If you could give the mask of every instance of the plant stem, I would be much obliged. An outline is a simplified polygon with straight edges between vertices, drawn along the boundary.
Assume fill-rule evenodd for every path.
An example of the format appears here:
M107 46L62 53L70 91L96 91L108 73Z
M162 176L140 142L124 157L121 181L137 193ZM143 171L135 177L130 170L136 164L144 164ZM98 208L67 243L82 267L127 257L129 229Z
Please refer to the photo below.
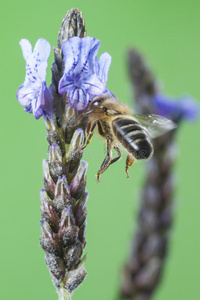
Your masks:
M57 288L58 298L58 300L71 300L71 294L68 293L64 287L65 286L61 286L58 290Z

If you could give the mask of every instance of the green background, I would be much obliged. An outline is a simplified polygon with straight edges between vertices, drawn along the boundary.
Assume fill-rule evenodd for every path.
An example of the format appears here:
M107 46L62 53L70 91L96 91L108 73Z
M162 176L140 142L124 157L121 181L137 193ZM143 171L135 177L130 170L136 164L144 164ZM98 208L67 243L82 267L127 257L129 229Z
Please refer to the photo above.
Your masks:
M0 241L0 299L9 300L58 299L44 261L44 254L39 245L40 229L39 191L42 187L42 159L47 158L47 145L43 120L36 121L33 116L24 112L16 99L15 93L24 80L25 72L25 64L19 44L20 38L28 38L33 46L39 37L46 38L52 46L56 45L58 29L67 10L75 6L83 11L83 15L86 21L87 34L101 40L101 47L99 53L106 51L112 55L112 62L109 74L108 87L120 99L131 105L131 90L126 67L126 49L133 45L142 51L163 85L166 94L176 98L186 94L200 100L200 2L196 0L164 0L113 0L91 1L87 0L49 1L38 0L30 1L9 1L1 0L0 8L1 68L0 74L1 126L1 148L0 177L1 189L0 218L1 237ZM82 286L75 293L73 299L113 299L118 289L121 268L127 256L130 237L135 227L136 216L139 205L139 196L145 174L145 163L139 163L130 170L131 179L127 181L124 171L125 157L103 174L100 185L96 183L95 175L105 153L104 143L96 136L85 152L84 159L89 162L87 188L90 194L88 204L87 247L88 257L86 264L88 275ZM200 184L199 177L200 165L199 161L200 145L199 138L200 122L193 124L183 123L177 136L178 150L177 161L175 169L176 177L176 186L175 221L171 236L171 245L163 279L155 295L153 300L177 300L200 299ZM50 67L54 57L52 51L49 61L47 81L50 85L51 74Z

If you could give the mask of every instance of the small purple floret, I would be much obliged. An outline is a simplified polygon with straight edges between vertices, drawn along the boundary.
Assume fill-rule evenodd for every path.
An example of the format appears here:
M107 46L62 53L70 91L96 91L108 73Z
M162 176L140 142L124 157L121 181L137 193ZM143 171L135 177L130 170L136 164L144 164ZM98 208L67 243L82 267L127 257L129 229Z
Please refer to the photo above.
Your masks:
M87 37L81 38L77 37L73 37L65 41L62 45L62 51L64 56L65 66L64 73L59 83L58 91L61 94L67 93L70 105L77 110L82 110L86 108L89 102L93 97L101 94L107 92L106 85L108 74L109 69L111 62L111 56L106 52L101 55L98 62L97 56L98 50L100 46L100 41L92 37Z
M49 90L46 85L46 75L47 61L50 54L50 44L45 39L41 38L36 43L36 44L34 49L32 53L32 47L30 43L27 39L23 39L19 42L22 49L23 55L26 62L26 74L24 83L20 86L17 92L17 98L20 104L25 106L24 110L30 113L33 113L36 119L38 119L43 115L50 115L53 109L52 99L51 94Z
M189 97L182 97L181 99L175 100L172 99L165 96L161 94L155 94L153 98L153 103L155 107L156 111L156 114L163 116L176 122L177 123L183 119L184 119L191 122L197 120L199 115L199 106L197 102Z
M43 225L46 221L46 219L44 217L40 222L41 227L43 227Z

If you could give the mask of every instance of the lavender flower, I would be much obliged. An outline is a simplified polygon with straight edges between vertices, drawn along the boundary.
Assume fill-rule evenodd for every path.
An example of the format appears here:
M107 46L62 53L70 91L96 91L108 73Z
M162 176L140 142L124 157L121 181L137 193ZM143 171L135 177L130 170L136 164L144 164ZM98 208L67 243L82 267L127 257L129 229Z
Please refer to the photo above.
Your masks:
M36 119L38 119L43 115L50 115L52 111L52 102L51 95L46 85L46 75L47 61L50 54L50 44L44 39L42 38L37 41L33 53L32 51L32 47L30 43L27 39L23 39L19 42L22 49L23 55L26 62L26 74L24 83L20 86L17 92L17 98L20 104L25 106L24 110L30 113L33 113Z
M170 98L162 94L156 93L153 97L153 103L155 107L156 113L165 117L168 118L175 120L176 122L177 123L183 119L187 120L188 121L193 121L197 120L199 113L199 107L196 101L195 101L189 97L182 97L181 99L177 100L170 99Z
M58 90L61 95L67 93L70 105L77 110L82 110L87 107L89 101L95 96L106 92L106 85L108 74L109 69L111 61L111 56L106 52L101 55L99 61L97 59L97 53L100 46L100 41L92 37L87 37L81 38L77 37L73 37L65 41L61 46L64 57L65 66L64 73L59 83Z

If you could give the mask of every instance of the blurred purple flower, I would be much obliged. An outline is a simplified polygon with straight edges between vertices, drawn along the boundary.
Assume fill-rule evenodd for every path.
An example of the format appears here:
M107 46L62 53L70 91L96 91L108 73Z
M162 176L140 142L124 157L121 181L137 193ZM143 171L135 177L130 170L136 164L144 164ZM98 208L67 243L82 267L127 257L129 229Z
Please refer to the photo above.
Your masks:
M60 94L69 93L67 94L69 101L70 105L77 110L82 110L87 107L89 101L95 96L107 92L106 85L108 73L111 62L111 56L106 52L101 55L98 62L97 53L100 46L100 41L92 37L85 37L83 38L75 37L70 38L62 44L62 51L64 56L65 66L64 73L59 83L58 90Z
M21 105L25 105L27 106L23 109L29 113L33 113L36 119L39 119L43 114L47 115L51 114L53 105L52 102L51 94L46 85L46 75L47 61L50 54L50 44L44 39L42 38L37 41L33 53L32 51L32 47L30 43L27 39L23 39L19 42L22 49L23 55L26 62L26 74L24 83L18 88L17 95L18 100Z
M182 98L178 100L174 100L167 97L161 94L155 94L153 98L153 102L155 106L156 110L156 114L161 115L174 121L177 123L183 119L187 120L188 121L194 121L198 119L199 113L199 106L197 102L189 97L182 97Z

